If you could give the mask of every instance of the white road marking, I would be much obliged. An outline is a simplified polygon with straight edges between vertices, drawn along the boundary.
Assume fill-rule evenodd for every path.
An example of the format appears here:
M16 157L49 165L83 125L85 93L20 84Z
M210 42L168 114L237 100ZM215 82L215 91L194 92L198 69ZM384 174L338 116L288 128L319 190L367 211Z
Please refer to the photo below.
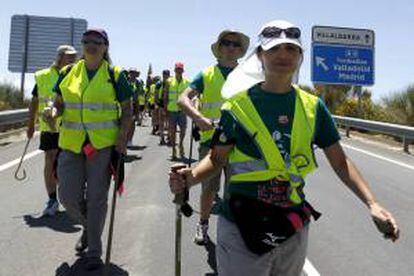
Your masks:
M373 153L369 151L357 148L343 143L340 144L343 146L343 147L351 149L368 155L382 160L387 161L396 165L413 170L414 170L414 166L406 164L402 162L391 159L377 154Z
M308 259L306 257L305 263L303 269L304 274L305 272L305 276L320 276L320 274Z
M20 162L21 157L20 157L16 159L5 164L1 165L0 166L0 172L1 172L10 168L16 165ZM24 161L29 159L43 152L40 150L36 150L34 151L29 153L24 157Z

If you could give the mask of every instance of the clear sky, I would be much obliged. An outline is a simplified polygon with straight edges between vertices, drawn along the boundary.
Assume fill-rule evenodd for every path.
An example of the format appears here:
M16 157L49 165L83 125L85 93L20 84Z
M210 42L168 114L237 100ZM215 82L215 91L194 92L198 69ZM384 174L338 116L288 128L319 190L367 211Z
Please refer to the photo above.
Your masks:
M300 76L300 83L311 85L310 74L311 31L312 25L324 25L373 29L376 36L375 65L375 85L371 87L375 99L394 91L402 89L414 82L414 2L410 0L379 1L367 0L325 1L319 0L305 1L291 0L287 1L265 0L246 1L190 0L162 1L158 0L146 1L119 0L115 1L92 0L86 1L15 0L2 2L0 12L0 80L7 80L19 86L20 74L9 73L7 69L11 15L16 14L85 18L91 27L101 27L107 30L110 40L110 53L115 64L127 67L137 67L145 73L150 61L156 74L166 68L172 69L174 62L179 60L185 62L187 75L190 79L203 68L215 62L210 50L210 45L216 38L218 33L225 28L233 28L241 30L251 37L252 43L256 43L256 33L262 24L273 19L284 19L292 22L301 27L303 34L303 42L306 48L305 57ZM28 73L26 85L30 91L33 81L33 75Z

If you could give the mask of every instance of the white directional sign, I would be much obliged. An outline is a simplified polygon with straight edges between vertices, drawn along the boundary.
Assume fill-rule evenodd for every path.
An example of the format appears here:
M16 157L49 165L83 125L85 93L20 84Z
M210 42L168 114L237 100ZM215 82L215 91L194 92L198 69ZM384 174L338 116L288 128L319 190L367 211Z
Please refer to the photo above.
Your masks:
M373 30L343 28L319 26L314 26L312 30L312 81L315 83L336 84L359 85L374 85L374 45L375 39Z
M56 55L56 50L59 45L66 44L73 45L79 52L81 44L81 37L83 33L87 28L87 21L83 19L49 17L22 15L14 15L11 20L11 26L8 69L12 72L32 72L50 66L54 60Z

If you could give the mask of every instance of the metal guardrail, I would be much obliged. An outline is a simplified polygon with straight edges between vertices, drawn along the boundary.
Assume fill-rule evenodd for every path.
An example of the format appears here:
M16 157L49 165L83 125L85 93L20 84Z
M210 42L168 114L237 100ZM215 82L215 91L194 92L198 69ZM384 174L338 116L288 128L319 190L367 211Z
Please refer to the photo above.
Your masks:
M346 136L349 137L351 128L362 130L374 131L379 133L401 138L402 139L404 151L408 153L409 151L409 146L410 142L414 140L414 127L388 123L360 119L351 117L333 116L337 124L346 128ZM4 127L18 123L23 123L27 121L29 114L28 109L18 109L16 110L4 111L0 112L0 128L2 131Z
M402 139L403 147L405 152L409 153L409 145L411 141L414 141L414 127L407 126L376 121L365 120L351 117L333 116L337 124L346 128L346 136L349 137L351 128L362 130L374 131L382 134L386 134L395 137L399 137Z
M18 109L16 110L1 111L0 114L0 129L4 130L4 128L10 125L16 124L19 123L23 123L27 121L28 119L29 114L29 110L27 109Z

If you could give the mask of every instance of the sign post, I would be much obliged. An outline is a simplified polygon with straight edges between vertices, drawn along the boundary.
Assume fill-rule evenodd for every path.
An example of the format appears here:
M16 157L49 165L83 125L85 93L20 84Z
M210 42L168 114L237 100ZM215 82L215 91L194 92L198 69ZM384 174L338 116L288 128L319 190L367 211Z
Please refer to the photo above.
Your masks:
M21 79L20 88L22 99L24 98L25 73L33 73L38 70L44 68L49 67L56 57L56 51L57 47L64 44L68 44L74 46L79 52L81 48L81 37L83 33L87 28L87 21L83 19L48 17L25 15L13 15L11 19L11 25L8 66L9 71L16 73L21 73Z

